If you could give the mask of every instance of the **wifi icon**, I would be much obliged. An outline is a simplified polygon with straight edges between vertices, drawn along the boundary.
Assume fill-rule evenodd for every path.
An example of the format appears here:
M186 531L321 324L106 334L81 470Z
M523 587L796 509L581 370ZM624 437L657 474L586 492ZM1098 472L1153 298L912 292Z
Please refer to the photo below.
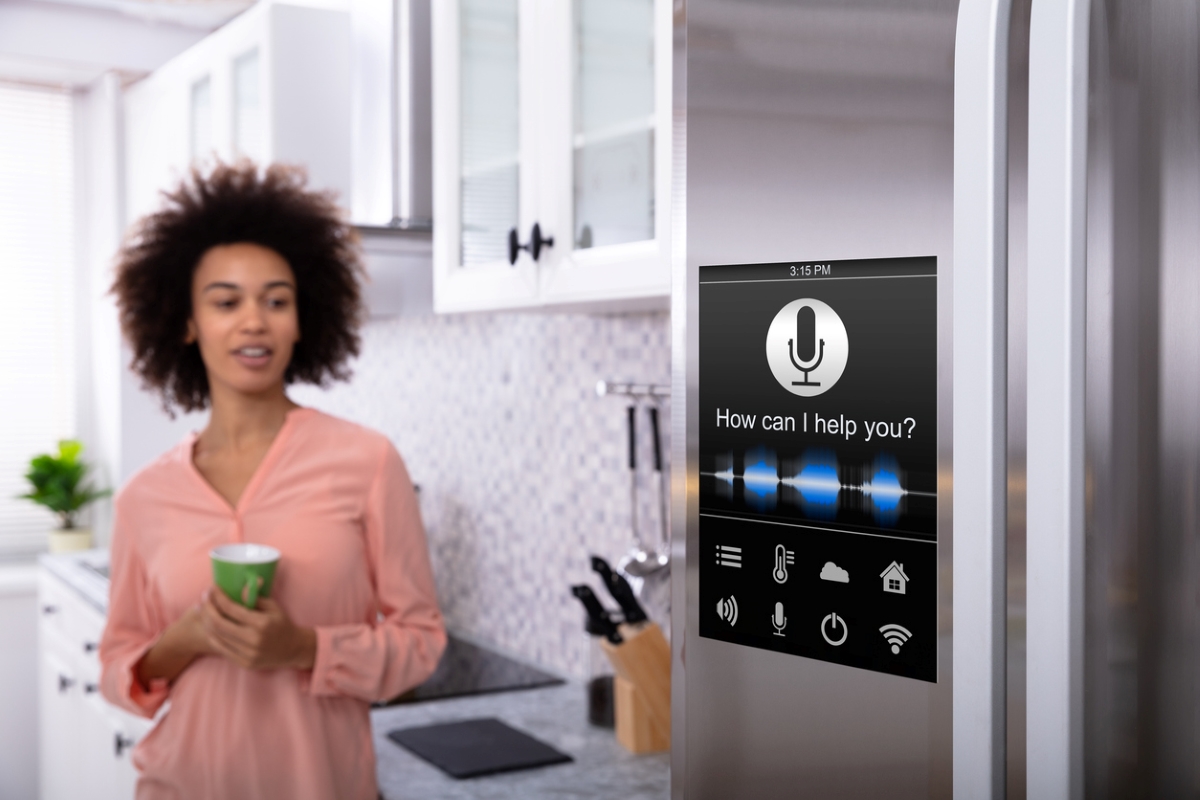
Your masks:
M736 624L738 617L738 606L735 597L731 595L729 599L719 599L717 605L717 612L720 617L732 626Z
M912 638L912 633L901 625L895 624L888 624L883 626L879 629L891 647L892 654L898 654L902 645Z

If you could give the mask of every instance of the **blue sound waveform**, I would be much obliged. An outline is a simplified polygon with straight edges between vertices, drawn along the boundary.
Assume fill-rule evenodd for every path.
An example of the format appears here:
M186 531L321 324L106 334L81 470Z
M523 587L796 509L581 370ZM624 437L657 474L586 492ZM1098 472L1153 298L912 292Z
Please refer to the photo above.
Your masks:
M899 473L899 465L893 457L886 455L880 455L872 466L871 479L862 486L863 495L870 498L873 515L879 524L892 525L899 519L901 503L906 493L900 482Z
M871 466L847 470L850 476L863 475L865 480L847 479L832 450L814 449L807 451L797 461L787 461L781 472L774 451L759 446L746 453L743 458L744 468L738 474L732 452L717 458L715 472L707 473L716 479L718 495L733 499L735 482L741 480L743 488L742 497L746 504L760 511L773 509L779 500L798 507L810 518L833 520L841 509L867 508L879 524L891 526L896 523L902 511L904 499L910 492L903 487L903 472L894 458L887 455L880 455Z
M775 456L773 452L764 448L756 448L745 455L745 461L747 465L743 471L742 477L744 488L744 496L747 502L760 510L768 510L776 507L778 488L780 482Z
M905 492L900 483L899 479L893 472L886 470L878 470L872 476L871 480L863 485L861 489L864 495L870 497L874 505L883 511L890 511L897 508Z
M798 475L788 481L799 490L802 497L806 502L827 505L836 504L842 487L835 467L809 464L802 469Z

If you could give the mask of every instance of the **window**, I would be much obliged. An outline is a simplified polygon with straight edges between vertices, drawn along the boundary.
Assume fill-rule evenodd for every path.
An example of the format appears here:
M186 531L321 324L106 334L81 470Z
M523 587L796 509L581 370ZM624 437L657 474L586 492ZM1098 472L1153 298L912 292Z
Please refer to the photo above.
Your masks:
M74 219L72 102L67 93L0 85L0 278L5 300L0 323L0 551L31 550L44 544L46 532L57 524L51 513L15 496L27 490L23 475L31 455L53 450L58 439L75 436L74 325Z

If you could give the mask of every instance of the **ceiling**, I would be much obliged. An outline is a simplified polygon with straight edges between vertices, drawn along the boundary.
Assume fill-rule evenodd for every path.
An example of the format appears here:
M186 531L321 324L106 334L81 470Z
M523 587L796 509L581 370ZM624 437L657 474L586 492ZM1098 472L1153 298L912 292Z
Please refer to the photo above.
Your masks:
M85 86L106 72L115 71L130 81L147 74L253 4L253 0L0 0L0 81L70 89Z

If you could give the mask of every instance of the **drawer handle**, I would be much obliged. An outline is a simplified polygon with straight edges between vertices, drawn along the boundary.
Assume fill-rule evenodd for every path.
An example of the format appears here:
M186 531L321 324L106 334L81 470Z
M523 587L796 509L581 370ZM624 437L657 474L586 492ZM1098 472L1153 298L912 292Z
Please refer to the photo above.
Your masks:
M91 653L96 651L98 647L98 644L94 642L85 642L83 645L83 651L86 653Z
M116 757L120 759L126 750L133 747L137 742L133 739L125 736L119 732L114 734L114 752Z
M43 615L52 615L58 613L60 610L58 606L48 604L41 607Z
M83 688L86 694L92 694L98 691L98 685L94 683L85 683Z
M58 676L58 689L60 693L65 693L69 690L71 686L75 685L76 680L60 673Z

